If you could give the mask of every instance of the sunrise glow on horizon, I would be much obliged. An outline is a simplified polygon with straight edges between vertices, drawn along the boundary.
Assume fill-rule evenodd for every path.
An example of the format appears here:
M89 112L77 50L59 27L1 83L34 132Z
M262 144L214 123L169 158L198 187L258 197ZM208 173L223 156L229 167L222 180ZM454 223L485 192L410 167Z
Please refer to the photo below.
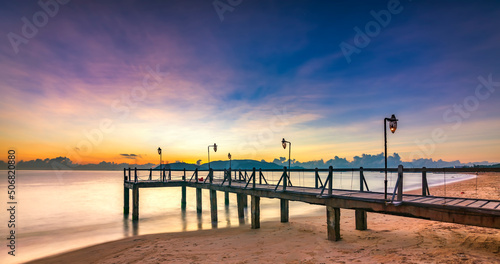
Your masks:
M423 158L427 159L468 162L500 162L500 70L498 66L500 35L500 3L493 1L470 2L400 1L366 1L361 4L344 1L311 2L307 1L242 1L223 12L208 1L54 1L57 6L44 7L36 1L3 3L0 14L3 37L0 47L0 89L2 93L0 139L1 160L6 161L8 149L16 149L19 161L63 156L81 164L102 162L159 163L157 147L163 148L163 161L207 162L207 145L218 143L218 151L211 154L211 160L226 160L229 151L234 159L271 160L289 155L281 146L282 137L292 142L292 158L299 161L328 160L336 156L349 159L364 154L381 154L384 150L383 119L395 114L399 121L395 134L388 132L388 153L398 153L404 161Z

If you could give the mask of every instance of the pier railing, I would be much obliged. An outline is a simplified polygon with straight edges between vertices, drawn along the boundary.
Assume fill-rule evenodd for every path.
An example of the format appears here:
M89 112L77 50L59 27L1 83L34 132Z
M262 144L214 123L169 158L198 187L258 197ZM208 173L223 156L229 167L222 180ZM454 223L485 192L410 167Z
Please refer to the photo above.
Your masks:
M331 197L333 190L354 190L368 193L370 190L365 172L384 172L384 168L336 168L330 167L326 169L288 169L285 167L282 169L258 169L254 168L250 170L240 169L235 170L227 169L197 169L193 170L179 169L144 169L132 168L124 169L124 182L148 182L155 181L159 182L180 181L194 182L202 184L214 184L231 186L232 182L237 182L244 183L244 189L255 188L257 184L261 185L265 184L274 186L274 191L286 191L288 187L301 187L293 190L307 192L312 188L321 190L319 196L327 195ZM426 196L430 195L429 186L427 176L428 173L438 173L443 174L489 172L500 172L500 168L405 168L401 165L397 168L388 168L387 173L397 173L397 179L393 189L388 192L393 195L391 200L402 201L403 189L404 173L419 173L421 176L420 183L421 195ZM350 173L351 184L349 189L342 185L342 178ZM340 179L340 186L335 186L335 173ZM418 176L414 174L411 176L415 177ZM315 176L311 179L311 174ZM308 176L304 176L307 172ZM356 180L354 176L356 173Z

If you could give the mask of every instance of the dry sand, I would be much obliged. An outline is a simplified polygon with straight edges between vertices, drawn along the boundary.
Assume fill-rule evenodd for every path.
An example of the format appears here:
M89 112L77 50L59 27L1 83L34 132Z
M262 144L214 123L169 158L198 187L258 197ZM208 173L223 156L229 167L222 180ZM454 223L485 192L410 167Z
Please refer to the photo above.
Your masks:
M353 210L341 210L341 228L342 240L337 242L326 241L326 216L290 219L290 223L263 222L260 229L254 231L248 226L235 228L149 235L134 237L98 245L34 261L29 263L217 263L221 262L236 263L500 263L500 230L378 214L368 213L368 231L355 231ZM446 185L446 196L494 199L500 200L500 173L479 174L479 181L472 180ZM444 187L432 187L431 195L444 195Z

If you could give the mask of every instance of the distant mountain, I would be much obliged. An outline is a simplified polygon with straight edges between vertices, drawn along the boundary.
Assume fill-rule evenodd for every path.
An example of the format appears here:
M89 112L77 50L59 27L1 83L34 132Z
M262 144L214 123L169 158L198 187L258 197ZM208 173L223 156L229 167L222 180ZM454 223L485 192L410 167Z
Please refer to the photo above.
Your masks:
M244 170L250 170L254 168L259 169L283 169L283 166L274 163L262 161L250 160L231 160L231 166L233 170L241 169ZM161 168L169 169L180 169L193 170L197 168L204 170L208 169L208 164L204 164L198 165L186 163L176 162L178 163L163 164ZM221 170L224 169L229 169L230 165L230 161L212 161L209 166L213 169ZM160 169L160 166L157 166L153 169Z
M84 165L73 163L69 158L63 157L59 157L51 159L39 159L27 161L20 160L16 164L16 169L23 170L122 170L126 168L151 169L149 168L160 169L158 165L150 163L146 164L134 164L107 162L103 161L97 164L84 164ZM293 169L302 169L327 168L332 165L335 168L384 168L384 153L374 155L368 154L364 154L360 156L355 156L352 161L336 156L332 159L325 161L323 159L319 160L303 162L292 160L291 163ZM400 156L396 153L388 156L388 168L394 168L401 164L407 168L417 168L421 167L434 168L467 167L485 167L500 168L500 163L492 163L488 162L462 163L458 160L454 161L448 161L428 159L415 159L410 162L402 161ZM241 160L232 160L231 165L232 169L241 169L250 170L254 167L257 169L281 169L288 166L288 161L285 157L281 157L270 162L245 159ZM203 164L199 165L179 162L168 164L163 164L162 168L180 169L193 170L197 168L202 169L208 169L208 164ZM211 161L211 168L216 169L228 169L230 161L227 160L223 161ZM8 166L6 162L0 160L0 170L6 170Z
M199 168L199 166L195 164L191 164L182 162L175 162L177 163L163 164L160 166L162 167L158 166L154 167L154 169L179 169L194 170L197 168Z

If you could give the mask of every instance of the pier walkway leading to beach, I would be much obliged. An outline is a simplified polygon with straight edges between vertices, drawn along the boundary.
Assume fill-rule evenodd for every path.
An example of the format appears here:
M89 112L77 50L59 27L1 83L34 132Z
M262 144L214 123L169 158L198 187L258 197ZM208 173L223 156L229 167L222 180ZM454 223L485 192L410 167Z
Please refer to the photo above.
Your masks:
M326 206L328 239L336 241L340 239L340 209L355 209L355 225L357 230L367 230L367 212L372 212L469 225L500 229L500 200L476 199L430 196L427 180L427 173L457 173L500 172L500 168L426 168L410 169L400 166L396 169L391 167L387 172L397 172L398 177L394 190L390 191L386 199L384 193L369 191L364 172L383 172L383 169L335 169L331 167L327 169L299 170L293 169L288 172L286 167L282 170L219 170L197 170L192 171L168 169L156 170L124 169L124 214L129 214L130 190L132 190L132 221L139 221L139 188L182 187L181 209L186 210L186 187L196 188L196 197L197 211L201 214L202 206L202 188L210 191L211 219L214 224L218 221L217 210L217 191L225 192L225 205L229 204L229 193L237 193L238 217L244 218L244 209L247 205L247 195L251 196L251 228L260 228L260 198L273 198L280 199L281 222L289 222L289 201L297 201ZM333 172L359 172L359 190L336 189L333 185ZM422 173L421 187L422 193L418 195L403 193L404 172ZM310 187L292 185L289 172L314 172L314 186ZM277 184L269 184L263 172L280 172L281 176ZM214 176L214 171L223 172L223 177ZM182 172L180 176L172 176L172 172ZM143 176L137 176L142 171L150 174ZM326 179L321 180L321 174L326 174ZM188 179L185 174L192 174Z

